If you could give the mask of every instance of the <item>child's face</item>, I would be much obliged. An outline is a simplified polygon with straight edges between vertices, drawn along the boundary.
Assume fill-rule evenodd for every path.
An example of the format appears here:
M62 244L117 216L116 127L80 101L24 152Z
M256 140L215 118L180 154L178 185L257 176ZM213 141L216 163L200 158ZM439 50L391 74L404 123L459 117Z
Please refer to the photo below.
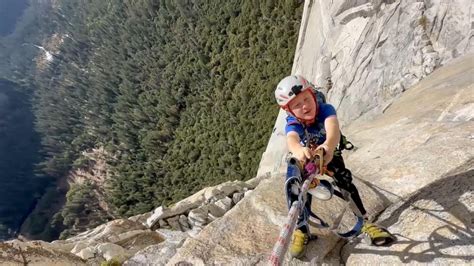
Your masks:
M289 104L289 108L298 119L309 120L313 119L315 117L316 113L316 104L310 90L305 90L304 92L296 96Z

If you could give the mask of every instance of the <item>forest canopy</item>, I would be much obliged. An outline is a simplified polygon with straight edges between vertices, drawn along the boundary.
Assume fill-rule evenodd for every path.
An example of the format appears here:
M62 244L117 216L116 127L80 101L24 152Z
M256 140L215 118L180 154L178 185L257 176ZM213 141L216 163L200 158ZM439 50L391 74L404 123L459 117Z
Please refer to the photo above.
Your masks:
M231 180L246 180L254 177L261 157L273 128L278 109L273 97L273 91L279 79L290 73L301 18L302 4L292 0L278 1L232 0L228 1L146 0L129 1L69 0L58 0L43 18L41 32L54 31L55 36L62 36L53 59L44 69L31 71L34 90L32 94L36 120L36 128L40 134L44 159L40 166L47 176L64 176L70 169L88 164L81 152L97 148L104 148L108 155L107 163L112 173L106 185L107 201L114 216L128 216L145 212L163 204L173 203L203 188ZM74 215L63 209L62 216L67 218L68 226L74 226ZM67 197L81 203L77 197L88 193L76 192ZM70 207L71 212L79 209Z

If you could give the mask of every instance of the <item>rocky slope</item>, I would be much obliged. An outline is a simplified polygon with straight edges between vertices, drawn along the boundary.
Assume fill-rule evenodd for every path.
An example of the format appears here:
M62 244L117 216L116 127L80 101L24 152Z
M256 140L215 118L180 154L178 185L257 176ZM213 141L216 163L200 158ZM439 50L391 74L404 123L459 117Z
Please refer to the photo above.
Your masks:
M224 183L214 187L206 188L191 196L171 206L161 206L154 211L125 219L118 219L102 225L65 240L60 240L49 243L42 241L36 241L24 242L17 240L0 243L0 265L22 265L26 264L33 265L97 265L104 261L112 261L133 265L151 262L161 264L166 262L176 253L176 249L181 246L185 239L196 236L204 227L223 216L255 188L262 178L255 178L245 182L237 181Z

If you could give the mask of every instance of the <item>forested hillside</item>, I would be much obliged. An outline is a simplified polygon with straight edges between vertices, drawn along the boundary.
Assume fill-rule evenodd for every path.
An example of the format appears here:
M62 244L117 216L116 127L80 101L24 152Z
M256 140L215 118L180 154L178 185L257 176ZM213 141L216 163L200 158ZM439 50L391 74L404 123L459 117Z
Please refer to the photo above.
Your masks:
M34 115L31 103L35 66L32 62L38 50L32 44L40 43L42 36L46 36L52 32L41 23L49 21L40 19L44 13L52 8L45 5L46 1L6 0L0 0L0 185L0 240L15 237L18 233L21 225L31 211L35 208L36 204L48 186L54 191L54 178L43 176L34 166L42 160L40 149L40 137L34 129ZM40 224L40 232L45 221L36 218L34 224Z
M36 128L41 133L44 161L39 165L46 175L62 177L71 169L88 165L88 159L80 154L93 148L105 148L108 155L107 162L112 174L106 185L109 212L116 216L127 216L148 211L157 206L177 201L202 188L229 180L245 180L254 177L278 110L273 98L273 89L281 77L290 73L299 27L302 5L293 0L281 1L153 1L149 0L123 1L59 0L51 10L47 21L42 24L54 29L56 36L61 36L59 50L46 69L37 70L34 75ZM86 203L93 194L87 193L90 184L74 186L68 194L66 206L55 218L73 229L70 233L81 231L79 224L85 220L93 224L97 222L96 205Z
M39 162L39 147L40 149L39 136L33 131L33 115L27 97L15 90L15 84L0 79L0 185L0 239L6 239L13 236L16 232L41 195L48 182L45 177L35 176L34 164Z
M35 56L43 52L34 45L41 45L43 41L47 36L51 36L55 29L51 16L51 0L18 0L0 0L0 21L6 32L4 36L0 35L0 79L5 79L17 83L17 89L24 91L29 90L25 96L30 97L34 87L35 69L36 65L34 61ZM28 5L24 10L20 8L28 1ZM13 32L9 33L11 27L15 26ZM11 15L19 15L14 19ZM1 15L9 13L8 17ZM8 32L6 30L8 24Z

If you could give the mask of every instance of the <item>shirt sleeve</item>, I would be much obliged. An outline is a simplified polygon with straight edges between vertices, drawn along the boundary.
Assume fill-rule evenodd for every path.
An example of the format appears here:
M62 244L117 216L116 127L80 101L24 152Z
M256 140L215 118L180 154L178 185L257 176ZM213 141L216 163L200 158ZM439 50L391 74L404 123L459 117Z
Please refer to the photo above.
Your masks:
M320 111L318 115L318 121L323 121L327 118L331 116L337 115L336 112L335 108L330 104L321 104L320 107Z
M292 131L297 133L299 134L301 140L304 133L304 128L296 118L291 116L288 116L286 120L287 120L287 123L285 129L285 134L287 134Z

